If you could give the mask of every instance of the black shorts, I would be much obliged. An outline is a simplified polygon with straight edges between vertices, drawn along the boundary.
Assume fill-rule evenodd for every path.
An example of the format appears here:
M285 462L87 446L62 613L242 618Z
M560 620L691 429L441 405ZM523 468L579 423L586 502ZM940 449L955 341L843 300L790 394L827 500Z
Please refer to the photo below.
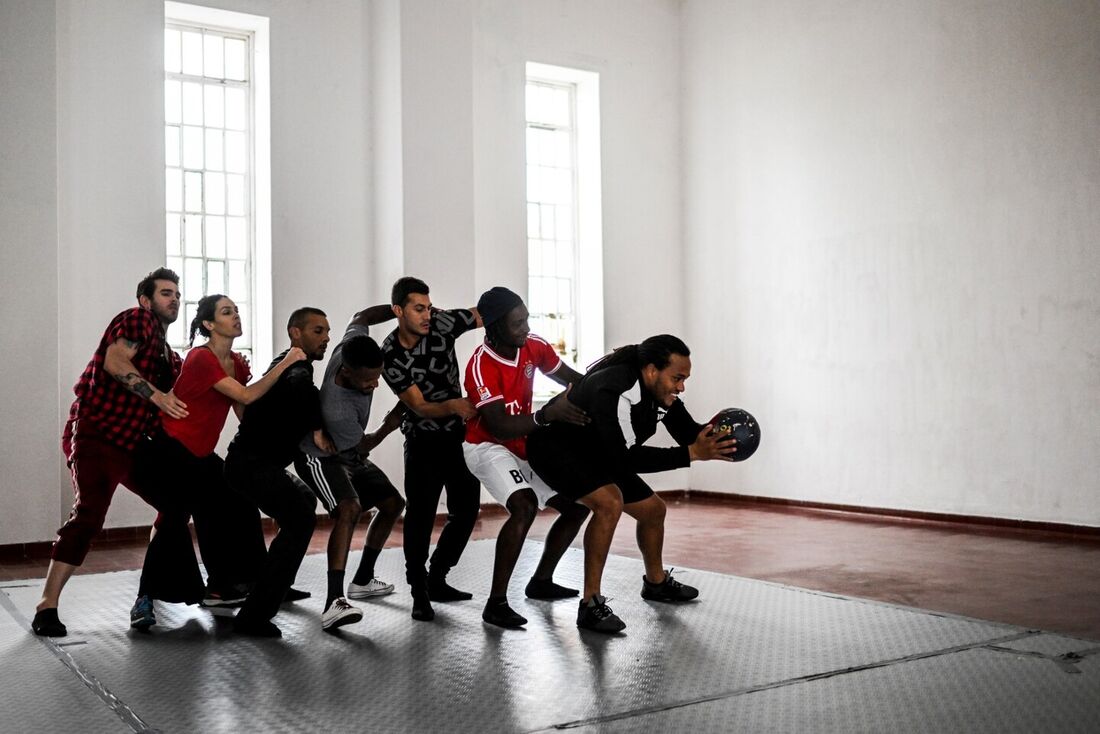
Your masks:
M613 473L605 454L589 432L565 427L554 426L538 430L527 437L527 450L528 460L532 468L556 493L573 500L578 500L604 485L615 484L622 493L624 504L642 501L655 494L649 485L635 473Z
M331 516L341 500L357 499L363 508L375 507L387 499L400 494L381 470L366 459L360 460L339 455L320 458L299 454L294 463L295 471L318 498Z

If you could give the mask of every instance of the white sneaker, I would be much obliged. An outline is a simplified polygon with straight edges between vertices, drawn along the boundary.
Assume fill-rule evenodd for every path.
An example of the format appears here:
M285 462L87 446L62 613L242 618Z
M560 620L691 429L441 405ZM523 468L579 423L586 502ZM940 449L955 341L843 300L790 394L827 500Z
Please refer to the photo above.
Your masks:
M323 613L321 618L323 631L358 622L364 617L361 610L349 604L344 597L337 597Z
M394 585L386 583L376 578L372 578L371 581L364 585L349 583L347 597L353 599L361 599L391 594L394 590Z

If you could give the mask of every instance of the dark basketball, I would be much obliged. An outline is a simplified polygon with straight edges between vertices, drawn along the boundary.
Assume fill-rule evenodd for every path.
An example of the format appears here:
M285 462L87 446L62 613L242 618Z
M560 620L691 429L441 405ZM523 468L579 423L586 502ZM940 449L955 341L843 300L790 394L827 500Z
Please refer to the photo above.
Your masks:
M730 457L732 461L743 461L749 458L758 448L760 441L760 428L755 418L743 409L730 408L721 411L712 418L710 422L715 434L730 434L736 441L736 452Z

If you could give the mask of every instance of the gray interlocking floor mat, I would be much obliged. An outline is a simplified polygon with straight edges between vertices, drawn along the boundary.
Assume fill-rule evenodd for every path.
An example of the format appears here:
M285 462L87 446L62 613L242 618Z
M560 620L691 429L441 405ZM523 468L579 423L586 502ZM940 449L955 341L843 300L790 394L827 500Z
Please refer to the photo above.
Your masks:
M700 601L682 605L649 604L639 597L643 567L638 560L610 557L603 590L628 627L613 638L576 629L576 600L545 602L524 599L523 588L542 548L530 542L516 569L510 595L512 606L530 620L526 630L504 630L484 624L480 617L491 572L494 544L472 542L449 581L476 594L473 601L437 605L434 623L413 622L400 550L384 551L376 568L379 576L398 585L396 594L361 603L365 619L332 635L320 629L326 570L323 554L306 558L296 584L315 593L311 600L285 606L275 621L283 628L283 640L238 639L228 628L228 613L158 603L158 624L149 635L128 630L128 613L137 584L137 571L74 577L66 591L61 615L71 630L62 647L33 637L24 629L40 590L37 581L0 586L3 711L3 731L227 731L518 732L576 728L585 731L1100 731L1100 643L700 571L678 570L677 577L702 589ZM559 568L558 582L580 587L582 553L570 549Z

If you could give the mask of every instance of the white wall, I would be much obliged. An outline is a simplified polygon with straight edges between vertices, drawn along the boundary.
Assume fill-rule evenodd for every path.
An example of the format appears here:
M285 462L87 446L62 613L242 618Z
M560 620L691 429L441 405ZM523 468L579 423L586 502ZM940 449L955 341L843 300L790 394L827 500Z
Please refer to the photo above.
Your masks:
M5 357L4 380L0 381L0 402L3 417L0 438L0 542L16 542L50 536L62 517L59 393L68 377L60 378L58 369L57 200L57 97L55 13L53 4L23 0L0 3L0 166L0 313L5 314L0 339Z
M163 3L158 0L119 0L109 3L59 0L55 3L4 3L1 87L3 123L3 293L5 314L29 312L26 320L11 319L0 337L0 345L23 377L1 389L5 416L20 415L19 430L8 420L1 452L6 481L0 496L0 544L49 540L67 513L72 493L59 451L60 430L72 398L71 388L113 314L134 304L135 283L164 260L163 107ZM279 3L274 0L206 3L271 18L274 323L276 349L286 347L285 321L292 308L309 303L327 310L338 336L351 312L380 299L368 277L372 249L368 113L367 12L360 1ZM123 489L119 491L108 517L108 527L150 523L153 512Z
M693 488L872 506L1100 525L1100 249L1100 9L1095 3L865 2L834 4L784 0L777 2L688 2L684 14L685 239L687 244L688 334L698 356L696 386L708 402L748 407L761 420L765 442L756 457L739 467L696 466L690 475Z

